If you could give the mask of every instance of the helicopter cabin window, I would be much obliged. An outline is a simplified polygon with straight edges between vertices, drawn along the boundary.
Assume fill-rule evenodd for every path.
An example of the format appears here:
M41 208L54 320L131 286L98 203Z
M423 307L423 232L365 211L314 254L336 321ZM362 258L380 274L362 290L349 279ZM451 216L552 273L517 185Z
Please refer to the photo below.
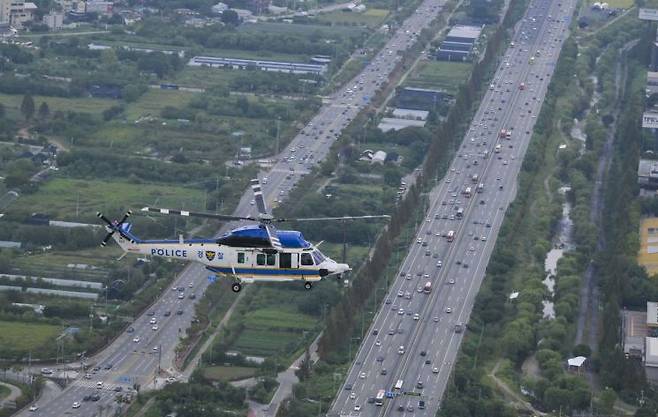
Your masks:
M265 265L266 259L266 255L264 254L257 254L256 261L257 265Z
M238 252L237 255L237 262L240 264L244 264L245 262L245 253L241 252Z
M309 253L302 253L301 256L301 265L309 266L310 265L314 265L312 255Z
M279 267L282 268L290 268L292 267L292 263L291 254L289 253L280 253L279 263Z
M276 254L267 254L267 265L270 266L275 266L276 264Z

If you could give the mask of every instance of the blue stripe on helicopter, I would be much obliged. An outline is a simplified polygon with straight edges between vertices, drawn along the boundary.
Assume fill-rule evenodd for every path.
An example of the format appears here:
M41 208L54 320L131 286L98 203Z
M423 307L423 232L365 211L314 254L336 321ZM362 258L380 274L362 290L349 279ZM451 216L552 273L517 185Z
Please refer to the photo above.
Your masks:
M233 274L233 270L237 274L270 275L295 275L318 276L320 275L319 270L291 269L272 269L250 268L241 268L219 267L205 267L212 272L228 274Z

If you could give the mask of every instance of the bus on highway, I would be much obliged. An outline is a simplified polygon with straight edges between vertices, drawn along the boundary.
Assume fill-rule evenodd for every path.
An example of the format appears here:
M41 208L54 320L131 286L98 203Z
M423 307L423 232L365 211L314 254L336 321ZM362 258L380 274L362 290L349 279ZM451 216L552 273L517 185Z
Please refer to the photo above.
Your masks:
M430 294L431 292L431 286L432 286L430 281L427 281L423 289L423 292L426 294Z
M446 237L447 237L448 242L452 242L454 240L455 232L451 230L449 231L448 232Z
M383 390L379 390L375 398L375 405L380 406L382 406L385 395L385 390L381 389Z
M404 380L398 379L394 387L394 390L398 390L398 391L402 389L403 381Z

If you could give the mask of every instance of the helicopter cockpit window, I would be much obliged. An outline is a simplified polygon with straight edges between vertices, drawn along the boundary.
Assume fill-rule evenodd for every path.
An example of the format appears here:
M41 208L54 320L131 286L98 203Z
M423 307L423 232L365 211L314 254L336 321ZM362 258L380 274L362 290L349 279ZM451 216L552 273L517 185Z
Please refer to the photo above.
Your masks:
M318 265L322 263L325 259L325 256L318 250L316 250L312 252L312 255L315 261L315 264Z
M301 265L305 265L306 266L310 265L314 265L313 260L313 258L310 253L302 253L301 256Z
M241 252L238 252L237 255L237 262L240 264L244 264L245 262L245 253Z
M267 265L270 266L275 266L276 264L276 254L267 254Z
M266 255L264 254L257 254L256 261L257 265L265 265L266 257Z

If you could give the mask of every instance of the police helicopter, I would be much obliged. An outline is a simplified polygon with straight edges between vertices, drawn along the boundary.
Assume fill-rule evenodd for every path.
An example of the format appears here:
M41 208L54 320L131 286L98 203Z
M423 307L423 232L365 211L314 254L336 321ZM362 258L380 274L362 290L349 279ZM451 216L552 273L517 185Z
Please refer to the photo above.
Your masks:
M278 230L273 224L291 221L341 221L355 219L374 219L391 217L386 215L303 218L275 218L268 212L258 178L250 181L255 197L254 201L258 211L258 217L245 216L245 217L161 208L145 207L140 210L144 212L215 219L223 221L250 221L259 223L236 228L217 238L207 239L185 239L181 236L178 240L142 240L132 233L132 225L126 222L133 212L128 211L120 221L111 221L100 212L96 215L105 222L108 233L100 245L104 247L112 237L125 252L198 262L204 265L206 269L215 274L227 275L233 277L232 291L239 292L243 283L301 281L307 290L312 289L312 283L330 276L340 277L351 269L348 264L336 262L323 254L318 247L305 240L301 232L289 230Z

